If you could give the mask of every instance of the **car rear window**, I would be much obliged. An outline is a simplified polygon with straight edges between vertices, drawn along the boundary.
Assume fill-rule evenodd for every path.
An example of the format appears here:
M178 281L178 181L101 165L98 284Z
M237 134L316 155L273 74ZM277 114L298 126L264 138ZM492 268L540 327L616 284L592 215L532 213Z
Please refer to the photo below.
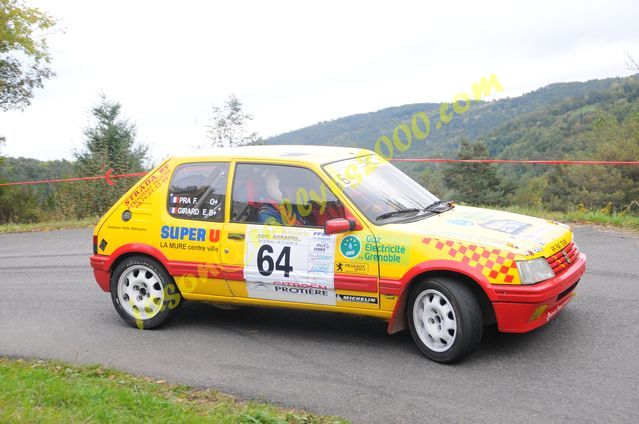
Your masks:
M229 164L225 162L209 162L205 163L191 163L179 165L174 171L169 190L167 202L168 213L173 217L177 218L218 222L224 220L224 208Z

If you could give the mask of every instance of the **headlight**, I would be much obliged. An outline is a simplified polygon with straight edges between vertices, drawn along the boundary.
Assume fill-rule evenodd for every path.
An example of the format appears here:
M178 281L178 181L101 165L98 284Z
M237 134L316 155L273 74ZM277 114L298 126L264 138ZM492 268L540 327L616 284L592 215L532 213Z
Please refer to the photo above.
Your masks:
M516 263L520 278L521 284L533 284L551 278L555 275L547 261L544 257L529 260L517 261Z

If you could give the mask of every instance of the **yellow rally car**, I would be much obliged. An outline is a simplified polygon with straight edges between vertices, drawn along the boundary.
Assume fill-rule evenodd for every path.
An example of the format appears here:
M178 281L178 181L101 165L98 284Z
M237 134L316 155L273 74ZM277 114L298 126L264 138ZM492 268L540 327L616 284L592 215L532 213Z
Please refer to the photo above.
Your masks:
M146 175L106 213L94 230L91 263L99 286L110 294L116 309L124 320L141 328L154 328L170 319L184 300L243 305L296 308L366 315L387 320L389 334L409 328L418 347L427 357L440 362L455 362L474 352L480 341L484 325L495 323L502 332L526 332L546 324L568 303L585 268L586 256L578 252L570 228L560 223L515 214L456 205L440 200L385 160L367 150L335 147L285 146L257 146L217 150L212 156L170 158Z

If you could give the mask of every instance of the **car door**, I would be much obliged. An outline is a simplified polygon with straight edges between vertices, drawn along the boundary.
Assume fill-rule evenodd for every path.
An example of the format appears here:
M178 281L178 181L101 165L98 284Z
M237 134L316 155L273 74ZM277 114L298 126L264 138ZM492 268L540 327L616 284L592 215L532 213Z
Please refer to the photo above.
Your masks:
M315 172L302 166L243 162L235 164L233 180L230 217L222 232L222 269L232 291L236 297L264 300L286 304L313 305L325 305L348 308L379 308L378 283L377 261L356 261L367 239L373 235L364 227L357 231L328 235L324 233L324 223L329 219L343 217L348 213L341 202Z

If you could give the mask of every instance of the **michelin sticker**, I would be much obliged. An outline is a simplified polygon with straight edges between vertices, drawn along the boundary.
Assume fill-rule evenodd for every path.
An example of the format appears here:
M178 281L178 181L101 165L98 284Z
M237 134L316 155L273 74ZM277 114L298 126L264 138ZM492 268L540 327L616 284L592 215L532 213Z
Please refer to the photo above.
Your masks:
M315 229L277 227L277 231L268 231L270 227L247 225L245 249L245 266L244 273L249 297L262 299L331 305L336 305L334 279L335 235L327 235Z

